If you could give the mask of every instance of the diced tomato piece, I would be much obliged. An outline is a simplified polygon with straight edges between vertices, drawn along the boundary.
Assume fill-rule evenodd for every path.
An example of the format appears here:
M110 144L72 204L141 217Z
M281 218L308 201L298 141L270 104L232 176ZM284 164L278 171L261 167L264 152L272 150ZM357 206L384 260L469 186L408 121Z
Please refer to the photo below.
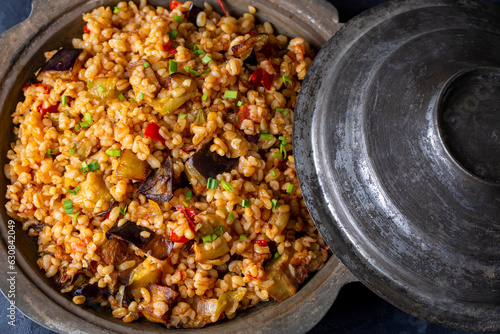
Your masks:
M175 10L178 6L182 5L182 3L178 1L177 1L173 0L175 1L170 1L170 9L171 11Z
M183 205L181 205L177 208L181 211L188 222L188 224L193 233L196 233L196 226L194 223L194 217L196 216L196 212L191 208L187 208Z
M40 113L41 111L41 118L43 119L44 115L48 113L54 113L58 111L58 109L59 103L55 104L57 105L52 105L46 108L41 108Z
M170 240L173 242L184 243L190 240L184 236L179 236L174 232L173 231L170 237Z
M268 245L268 243L264 240L254 240L253 243L258 245L262 247L267 247Z
M264 71L261 82L264 87L266 90L270 90L273 84L274 80L274 74L271 74L266 71Z
M251 76L251 80L256 87L260 86L263 75L263 70L259 67Z
M90 32L91 32L87 26L86 24L83 28L84 32L88 34L90 34Z
M177 51L176 47L173 46L171 41L167 42L169 43L164 43L163 46L164 51L166 52L168 56L171 56L177 53Z
M153 122L149 122L146 127L145 132L144 130L144 135L151 138L159 141L163 143L161 144L165 144L165 138L163 138L159 132L160 127L155 123Z

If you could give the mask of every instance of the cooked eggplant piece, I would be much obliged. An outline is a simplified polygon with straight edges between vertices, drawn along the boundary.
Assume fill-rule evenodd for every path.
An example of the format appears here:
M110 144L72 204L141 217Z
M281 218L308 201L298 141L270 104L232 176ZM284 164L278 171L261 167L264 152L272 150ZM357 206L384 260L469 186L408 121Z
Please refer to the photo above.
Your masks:
M110 241L114 237L118 238L131 244L141 249L152 240L154 236L154 232L145 227L137 225L135 222L128 221L120 226L114 225L111 229L107 231L106 236ZM146 232L150 233L148 237L144 237L142 232Z
M174 243L170 240L168 240L165 236L161 235L155 235L151 241L144 247L142 249L145 253L156 258L161 260L165 260L170 254L173 248Z
M122 152L120 157L120 161L115 173L116 178L126 178L139 181L143 181L146 179L148 171L148 163L145 161L139 159L135 153L128 149L127 149Z
M269 224L275 225L278 229L279 233L281 233L286 227L288 223L290 216L290 212L285 213L281 213L277 211L274 211L269 220Z
M73 204L81 208L90 213L93 213L96 205L99 200L103 200L111 205L114 200L107 187L102 176L103 175L93 172L88 173L85 181L80 184L80 189L76 195L72 196L72 200ZM96 212L97 215L100 212Z
M167 202L173 197L172 182L172 164L171 159L169 156L164 162L160 168L159 168L142 183L138 189L138 193L156 201Z
M83 51L82 49L62 48L53 55L45 64L42 68L39 73L47 71L59 71L57 72L66 71L70 71L73 69L76 60Z
M245 41L241 43L235 45L231 48L235 56L238 57L246 63L250 65L257 65L257 60L256 56L255 51L257 44L262 44L262 46L266 44L269 38L268 34L263 33L252 36Z
M196 25L198 15L203 11L203 9L193 4L191 4L189 8L187 13L187 17L188 21L192 23L197 26L197 23Z
M145 60L139 60L141 61L132 62L128 64L127 69L130 78L130 83L134 91L134 94L137 96L142 93L147 97L154 98L157 94L161 88L161 86L151 66L143 66L148 62Z
M128 254L128 244L124 241L116 238L112 238L105 241L100 247L98 252L104 262L109 265L111 264L116 266L124 261Z
M159 316L155 313L155 309L154 305L158 302L164 302L170 307L179 294L176 291L166 286L155 284L149 283L146 287L150 293L150 299L149 304L146 300L142 300L137 307L137 310L142 313L143 316L152 322L161 323L166 323L168 319L169 312L165 312L163 315Z
M231 170L238 160L225 157L226 156L221 156L215 152L210 152L210 147L214 141L211 141L203 146L195 153L191 156L185 164L185 172L191 184L193 177L197 182L197 186L206 187L208 178L210 177L215 178L219 174Z
M91 81L88 92L88 96L101 101L109 98L110 99L118 97L118 91L115 84L119 81L117 77L112 78L98 78Z
M145 287L149 284L158 284L160 281L162 273L162 270L152 263L151 258L147 258L133 270L130 274L127 285L127 291L137 300L141 300L141 293L140 291L142 287Z
M217 301L217 305L215 313L215 319L214 321L218 320L220 316L223 312L227 315L231 315L238 309L239 303L244 297L247 291L248 290L243 288L235 291L225 292L219 297Z
M97 304L102 302L106 299L102 289L100 288L99 287L97 283L93 283L95 284L85 284L76 289L73 293L74 296L83 296L86 298L85 303L86 305L90 305Z
M200 244L196 243L194 244L195 258L195 262L203 262L209 260L214 260L224 255L229 252L229 247L224 237L217 237L214 241L202 243Z
M195 80L186 75L178 73L174 73L169 76L166 83L166 89L162 89L156 98L152 102L153 108L159 113L164 116L174 112L186 102L194 97L198 94L197 85Z
M290 256L289 252L286 252L277 258L270 261L266 264L265 269L267 280L271 280L271 286L266 288L270 296L277 301L280 302L288 298L297 292L299 283L290 273L288 267Z
M165 260L171 253L173 246L173 242L167 239L162 235L157 235L146 227L140 226L133 222L127 221L126 223L120 226L115 225L106 233L106 237L109 239L102 247L102 255L105 262L109 264L108 261L115 261L114 259L118 257L121 259L116 262L120 263L124 261L127 254L122 243L112 242L116 239L123 242L128 242L141 250L146 254L161 260ZM145 237L143 232L147 232L150 236Z

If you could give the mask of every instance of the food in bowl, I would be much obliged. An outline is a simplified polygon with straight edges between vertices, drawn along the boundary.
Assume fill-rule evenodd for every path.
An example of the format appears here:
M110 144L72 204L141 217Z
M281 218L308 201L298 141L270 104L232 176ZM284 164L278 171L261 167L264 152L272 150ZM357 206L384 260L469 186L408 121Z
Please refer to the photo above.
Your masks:
M38 239L39 266L75 304L110 307L114 317L130 322L142 317L169 327L198 328L225 318L233 318L237 312L270 299L282 301L294 294L310 273L319 269L328 258L327 248L308 214L296 176L292 151L292 130L293 110L300 87L314 54L304 39L275 35L271 23L256 24L252 8L240 18L231 17L222 5L223 17L208 4L201 8L189 2L171 1L169 10L161 7L153 8L142 1L138 4L121 2L115 7L101 7L83 15L85 23L83 38L73 38L73 47L46 52L47 63L37 72L36 80L23 88L24 99L12 114L16 139L8 153L9 163L3 169L11 184L7 188L7 213Z

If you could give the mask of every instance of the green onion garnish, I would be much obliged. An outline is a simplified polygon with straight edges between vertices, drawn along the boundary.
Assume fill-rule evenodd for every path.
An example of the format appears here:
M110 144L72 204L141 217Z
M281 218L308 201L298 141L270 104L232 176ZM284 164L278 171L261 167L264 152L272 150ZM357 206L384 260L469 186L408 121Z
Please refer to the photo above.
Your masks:
M70 194L75 195L77 194L80 188L80 186L77 186L76 188L72 190L68 189L67 190Z
M241 204L243 207L250 208L250 200L246 199L243 199Z
M67 214L74 214L72 202L69 198L68 200L64 200L63 203L64 208Z
M286 137L284 136L280 136L277 138L281 141L286 141Z
M290 111L291 110L287 109L284 111L284 115L288 115L288 114Z
M261 139L266 140L271 140L275 137L271 134L261 134Z
M228 216L231 220L233 223L235 221L235 217L233 213L232 212L228 214Z
M198 223L195 228L196 231L200 230L202 226L202 224L200 223Z
M236 99L238 94L238 91L236 91L226 90L223 97L226 98L231 98Z
M280 206L283 205L277 201L279 200L273 199L271 199L271 201L273 205L272 204L272 209L274 210Z
M247 236L243 234L242 234L238 237L241 239L247 239Z
M293 85L292 80L287 76L284 75L282 76L283 82L285 85L285 87L287 83L290 83L288 84Z
M271 168L270 173L273 177L276 177L276 173L274 169L272 169Z
M202 55L200 54L205 54L205 51L203 49L199 49L197 45L194 45L194 55L197 56Z
M203 63L206 64L210 63L212 60L212 59L207 53L207 56L206 54L202 60Z
M84 118L85 122L89 123L87 124L92 124L92 118L90 113L84 113Z
M190 73L194 75L199 76L200 74L199 72L192 69L188 66L185 66L185 70Z
M119 94L119 96L118 97L121 102L122 102L126 99L125 98L123 94Z
M142 91L139 96L140 100L143 100L144 98L144 94Z
M175 39L175 37L176 37L178 33L177 30L173 29L174 30L171 30L168 34L170 38L171 39Z
M119 212L124 215L126 214L128 207L128 206L127 204L123 210L119 205Z
M244 104L243 103L242 101L238 101L237 104L238 107L240 107Z
M112 149L108 149L105 153L108 155L116 157L120 157L121 155L121 150Z
M212 235L205 235L207 236L203 236L202 239L202 240L204 243L211 242L216 239L212 239Z
M281 153L275 153L274 152L273 157L277 159L281 159L282 155Z
M100 167L98 162L97 161L93 161L88 165L89 171L94 171L99 170Z
M83 128L88 128L89 126L90 125L86 122L80 122L80 127Z
M89 171L89 169L87 164L85 161L81 163L82 169L81 167L80 172L85 173Z
M276 111L279 112L283 112L284 110L284 108L277 108Z
M206 69L202 72L207 73L211 71L211 69L209 68Z
M151 65L147 62L146 61L143 65L144 68L149 68L150 66Z
M104 93L105 91L105 90L102 86L98 86L98 88L99 92Z
M62 95L62 102L61 100L62 105L67 105L67 97L66 95Z
M202 101L206 101L208 97L208 94L206 93L202 95Z
M52 150L52 149L47 148L46 155L48 157L50 157L52 154L57 152L58 150L57 148Z
M172 74L176 73L177 69L177 62L171 59L169 61L169 73Z
M74 148L70 148L69 151L70 155L74 155L76 153L76 149Z
M273 258L275 259L279 257L279 253L277 251L275 254L274 252Z
M181 119L185 119L187 116L187 114L180 114L178 117Z
M292 184L288 184L286 191L288 193L292 193L294 188L294 185Z
M92 82L90 79L87 83L87 88L90 89Z
M182 202L184 206L189 207L190 207L190 203L187 203L187 202L183 200Z
M190 201L192 198L192 191L187 191L186 194L186 200Z
M222 187L227 191L232 192L234 188L231 184L223 180L221 182Z
M114 7L113 12L115 14L117 14L118 13L120 9L118 7Z
M76 222L79 216L80 212L76 212L78 213L74 214L73 221L74 222Z
M180 16L176 15L174 17L174 21L178 22L182 22L183 20L184 19Z
M207 189L217 189L218 187L218 180L216 179L212 179L214 178L209 177L207 183Z

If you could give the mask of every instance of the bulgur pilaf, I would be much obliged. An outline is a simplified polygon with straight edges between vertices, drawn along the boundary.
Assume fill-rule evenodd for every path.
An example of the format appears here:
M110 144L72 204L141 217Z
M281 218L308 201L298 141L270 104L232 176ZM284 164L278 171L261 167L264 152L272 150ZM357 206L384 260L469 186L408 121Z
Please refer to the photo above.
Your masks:
M234 318L236 312L270 299L281 301L294 294L310 272L318 270L328 257L325 245L308 214L297 179L292 152L292 123L296 98L314 54L304 39L275 35L271 23L256 24L253 6L242 17L220 16L207 2L202 9L190 3L170 2L170 9L149 6L142 0L140 4L121 2L114 8L101 7L83 15L85 24L83 37L73 39L73 47L45 52L47 63L37 74L36 82L24 87L24 99L12 114L16 139L8 153L9 162L3 171L12 184L7 187L7 213L20 222L30 235L38 237L39 265L47 277L53 277L60 291L71 296L75 304L109 306L114 317L130 322L142 317L172 327L195 328L226 318Z

